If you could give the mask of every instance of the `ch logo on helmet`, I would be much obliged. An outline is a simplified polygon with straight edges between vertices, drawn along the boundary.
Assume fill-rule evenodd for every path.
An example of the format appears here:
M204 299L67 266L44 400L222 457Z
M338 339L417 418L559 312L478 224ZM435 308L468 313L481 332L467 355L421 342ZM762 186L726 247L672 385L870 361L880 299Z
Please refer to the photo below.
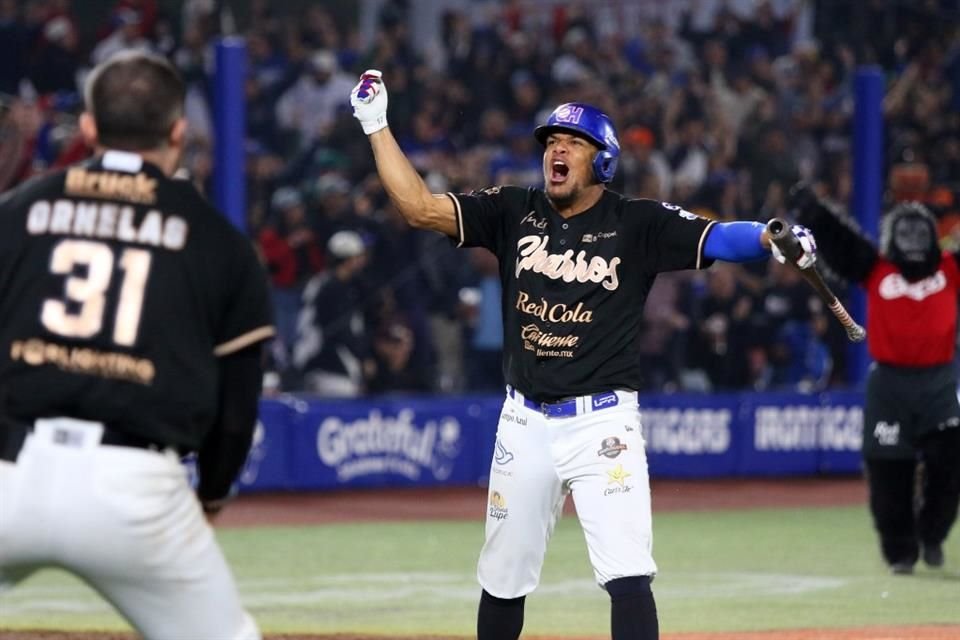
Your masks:
M620 442L619 438L615 437L608 437L603 439L600 450L597 452L598 456L603 456L612 459L620 455L622 451L627 449L627 445Z
M571 124L579 124L584 111L583 106L566 105L558 110L555 115L556 122Z

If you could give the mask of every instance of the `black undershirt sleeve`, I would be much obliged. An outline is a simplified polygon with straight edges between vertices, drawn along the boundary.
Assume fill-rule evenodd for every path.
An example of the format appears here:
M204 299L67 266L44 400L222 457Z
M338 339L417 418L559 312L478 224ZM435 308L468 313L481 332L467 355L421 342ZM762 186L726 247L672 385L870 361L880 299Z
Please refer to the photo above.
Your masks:
M834 206L826 204L818 198L811 198L798 209L798 222L811 230L816 240L817 252L837 275L852 282L863 283L871 272L878 258L877 249L867 237L856 227L855 223Z
M228 497L231 485L245 462L252 441L258 413L259 398L262 387L262 341L219 359L220 375L219 410L215 424L205 439L198 454L197 466L199 481L197 493L202 502L218 501Z

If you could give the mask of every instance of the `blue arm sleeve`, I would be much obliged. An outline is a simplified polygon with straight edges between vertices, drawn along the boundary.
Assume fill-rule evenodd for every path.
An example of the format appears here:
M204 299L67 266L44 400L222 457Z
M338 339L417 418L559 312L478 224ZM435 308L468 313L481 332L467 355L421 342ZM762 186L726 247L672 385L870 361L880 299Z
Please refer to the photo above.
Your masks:
M764 259L770 256L770 251L762 246L760 238L764 227L763 223L746 221L731 222L714 224L709 231L704 248L704 257L731 262L744 262Z

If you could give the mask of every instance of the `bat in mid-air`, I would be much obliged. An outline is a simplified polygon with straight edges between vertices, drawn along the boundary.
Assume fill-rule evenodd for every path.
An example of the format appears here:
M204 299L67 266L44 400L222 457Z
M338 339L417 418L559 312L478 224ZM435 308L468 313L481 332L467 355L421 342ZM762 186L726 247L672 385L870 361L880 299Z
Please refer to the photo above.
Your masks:
M770 239L777 247L790 263L796 267L807 282L811 285L831 311L845 328L849 340L856 342L864 341L866 335L866 330L852 318L816 269L815 265L811 265L804 269L799 268L797 262L803 251L798 239L792 232L789 224L780 218L773 218L767 224L767 229Z

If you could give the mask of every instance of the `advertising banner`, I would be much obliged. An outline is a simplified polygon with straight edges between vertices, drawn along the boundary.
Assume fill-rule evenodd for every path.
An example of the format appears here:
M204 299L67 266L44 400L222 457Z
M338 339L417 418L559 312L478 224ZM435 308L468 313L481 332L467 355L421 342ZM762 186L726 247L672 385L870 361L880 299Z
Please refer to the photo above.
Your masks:
M774 475L813 474L820 471L841 472L856 472L859 468L859 443L862 426L862 395L851 393L819 394L766 393L762 394L743 394L742 401L745 429L749 435L741 451L742 456L738 471L743 475Z
M651 477L706 477L727 476L737 472L738 452L743 436L739 427L740 402L736 395L673 394L669 395L646 395L640 397L641 417Z
M819 432L819 457L817 471L825 473L858 472L862 469L861 456L863 421L863 393L848 391L833 391L822 395L824 410Z
M239 481L240 490L303 490L372 487L464 485L486 485L494 453L497 423L503 400L501 396L384 397L349 400L332 400L287 395L263 400L253 446ZM773 393L644 395L639 399L651 477L678 478L738 476L806 475L821 473L854 473L860 470L860 441L863 417L861 392L804 393Z
M467 399L386 398L377 401L311 402L298 415L292 431L292 466L295 484L301 487L326 488L384 486L419 486L475 484L481 473L480 450L483 424L496 424L496 413L489 415L491 402Z

